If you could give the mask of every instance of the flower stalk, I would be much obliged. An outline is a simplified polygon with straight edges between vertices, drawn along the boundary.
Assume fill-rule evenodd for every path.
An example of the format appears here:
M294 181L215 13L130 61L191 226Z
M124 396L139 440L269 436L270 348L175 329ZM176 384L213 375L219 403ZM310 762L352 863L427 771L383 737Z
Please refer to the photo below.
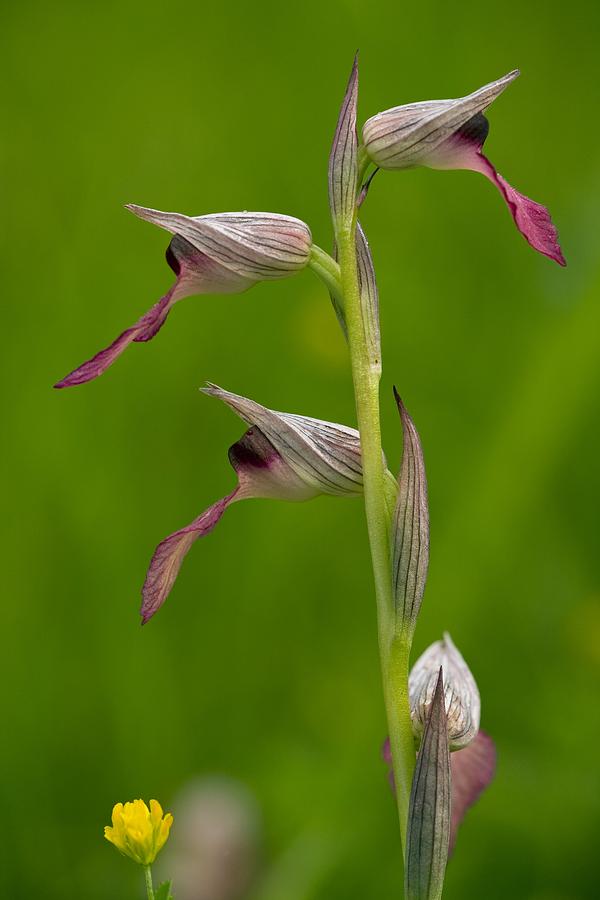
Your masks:
M357 212L349 222L337 230L337 242L358 426L360 434L365 507L377 602L378 633L385 702L396 783L396 794L402 841L405 848L408 810L415 760L415 748L411 723L408 688L409 639L396 628L392 587L390 547L390 514L386 503L385 474L382 451L379 399L380 368L374 366L371 361L363 322L356 245Z
M151 865L146 865L144 868L146 889L147 893L148 900L155 900L151 869Z

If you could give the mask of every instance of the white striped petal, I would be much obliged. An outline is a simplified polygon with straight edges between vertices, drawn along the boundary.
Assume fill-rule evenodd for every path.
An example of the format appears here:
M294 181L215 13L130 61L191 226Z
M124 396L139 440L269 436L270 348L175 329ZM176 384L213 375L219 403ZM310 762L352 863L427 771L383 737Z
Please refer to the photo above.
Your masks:
M222 268L224 272L219 291L215 284L210 292L236 292L259 281L287 277L308 265L312 239L310 230L304 222L291 216L260 212L219 213L194 217L174 212L164 212L129 204L128 209L138 216L161 227L186 241L201 254Z
M211 396L217 397L228 405L248 424L257 426L299 478L319 493L338 495L356 495L362 493L362 474L359 432L353 428L300 415L278 412L267 408L249 399L224 390L211 384L202 390Z

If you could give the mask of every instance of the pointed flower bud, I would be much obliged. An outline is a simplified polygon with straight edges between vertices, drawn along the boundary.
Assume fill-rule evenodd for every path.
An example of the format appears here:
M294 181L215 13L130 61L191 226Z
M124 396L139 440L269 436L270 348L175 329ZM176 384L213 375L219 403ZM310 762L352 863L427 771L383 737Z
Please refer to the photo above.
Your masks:
M367 121L363 129L363 139L366 151L373 162L382 169L400 169L421 165L436 169L467 169L482 173L497 187L504 199L518 229L533 248L562 265L566 265L558 240L557 233L546 208L516 191L497 171L481 151L490 128L483 112L520 73L516 70L468 95L459 99L429 101L408 104L390 109L378 114Z
M209 385L204 392L225 402L251 427L229 451L229 458L237 476L238 484L232 492L212 505L190 524L167 537L158 545L152 559L143 588L142 619L145 623L162 606L170 591L185 556L194 542L212 531L229 505L243 499L265 497L296 501L308 500L322 494L341 496L356 496L362 493L363 487L359 432L345 426L297 415L273 411L249 399L226 391L214 385Z
M153 307L132 326L124 331L106 348L61 380L55 387L61 388L84 383L101 375L132 342L146 342L153 338L163 325L173 305L179 300L195 294L222 294L241 293L259 281L285 278L308 265L312 243L311 230L302 221L286 215L248 212L214 214L192 217L177 213L170 213L129 205L129 209L141 218L160 226L174 235L165 255L176 276L176 283Z
M443 640L434 642L415 663L409 675L409 693L412 723L416 736L421 737L426 723L436 687L439 669L443 668L445 703L448 721L448 734L451 750L457 750L467 746L476 736L479 730L480 718L480 695L475 681L465 661L453 642L449 634L445 633Z

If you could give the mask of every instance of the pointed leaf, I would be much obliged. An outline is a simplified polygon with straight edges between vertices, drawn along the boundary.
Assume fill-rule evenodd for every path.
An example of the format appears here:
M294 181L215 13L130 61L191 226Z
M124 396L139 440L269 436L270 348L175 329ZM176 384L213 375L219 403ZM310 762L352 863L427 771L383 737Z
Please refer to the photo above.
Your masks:
M357 221L356 232L356 243L361 299L361 311L364 331L368 349L371 368L380 373L381 369L381 353L378 292L372 258L368 242L361 226Z
M392 542L392 578L397 620L409 634L413 634L425 587L429 560L429 519L426 476L420 439L415 427L396 390L394 389L403 429L403 453L401 470L399 478L399 491L393 525Z
M336 230L339 225L350 222L353 218L356 201L358 170L358 142L356 125L358 90L358 59L356 55L353 65L346 92L340 112L329 160L329 197L332 216Z
M443 674L440 667L437 684L427 724L417 759L412 788L409 808L405 874L405 900L437 900L441 899L449 846L451 803L451 777L443 683Z

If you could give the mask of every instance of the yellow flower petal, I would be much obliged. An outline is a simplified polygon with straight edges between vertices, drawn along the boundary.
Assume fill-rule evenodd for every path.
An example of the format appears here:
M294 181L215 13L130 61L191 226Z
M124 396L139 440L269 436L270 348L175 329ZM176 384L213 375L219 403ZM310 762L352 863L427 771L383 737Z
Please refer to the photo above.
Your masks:
M159 802L155 800L150 800L150 814L153 824L154 825L158 825L163 817L163 811L161 806Z

